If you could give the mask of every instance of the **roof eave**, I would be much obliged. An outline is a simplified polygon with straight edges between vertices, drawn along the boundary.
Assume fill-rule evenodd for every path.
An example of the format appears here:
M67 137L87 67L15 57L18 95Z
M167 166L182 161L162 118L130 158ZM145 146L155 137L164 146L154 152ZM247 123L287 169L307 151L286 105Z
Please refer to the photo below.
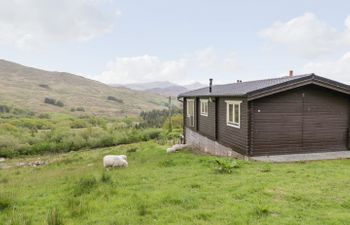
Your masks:
M331 89L335 91L350 95L350 90L349 86L338 82L334 81L312 74L311 76L298 79L299 80L294 80L280 84L270 87L248 93L248 101L250 101L264 97L274 94L289 90L310 84L314 84L320 86Z
M224 94L222 94L218 95L212 94L214 95L185 95L187 96L183 95L179 95L178 98L194 98L198 97L199 98L203 98L208 97L206 98L213 97L235 97L246 98L248 95L247 94L241 95Z

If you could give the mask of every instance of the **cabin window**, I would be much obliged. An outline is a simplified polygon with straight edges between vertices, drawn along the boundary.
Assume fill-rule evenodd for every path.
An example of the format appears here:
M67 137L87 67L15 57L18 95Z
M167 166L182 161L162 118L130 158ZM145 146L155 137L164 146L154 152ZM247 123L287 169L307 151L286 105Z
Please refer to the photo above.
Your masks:
M201 99L200 102L200 111L202 116L208 116L208 100L206 99Z
M240 119L241 109L240 104L241 106L241 101L226 101L227 107L227 125L230 126L238 128L240 128Z
M189 126L194 127L194 101L193 99L189 99L185 102L187 102L187 115L189 123Z

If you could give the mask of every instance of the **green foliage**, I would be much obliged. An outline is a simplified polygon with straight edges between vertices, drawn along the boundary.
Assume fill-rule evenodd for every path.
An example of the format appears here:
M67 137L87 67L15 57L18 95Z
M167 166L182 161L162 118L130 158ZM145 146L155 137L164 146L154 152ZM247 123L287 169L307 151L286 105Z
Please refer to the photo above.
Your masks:
M102 117L88 116L77 117L63 114L42 114L37 117L3 118L0 122L0 157L14 157L20 155L24 155L43 154L51 152L56 153L74 151L86 148L93 148L113 146L120 144L127 144L161 138L162 129L152 128L137 128L133 125L135 121L128 118L120 120L110 119Z
M163 109L165 110L154 110L146 112L141 112L140 117L142 118L142 122L140 124L141 127L148 127L159 128L165 125L163 124L167 122L165 121L170 119L169 118L170 113L168 109ZM171 110L171 114L174 115L180 114L182 113L181 109L174 107ZM176 123L174 127L179 126L177 122L177 116L174 117Z
M55 207L56 208L52 208L48 211L47 218L47 225L62 225L64 224L63 221L62 217L58 209Z
M162 126L164 129L169 130L170 130L170 126L172 129L182 129L183 125L183 115L179 113L178 113L174 115L172 115L171 121L171 127L170 125L170 120L168 119L165 120Z
M240 167L236 160L220 159L216 159L215 161L217 165L216 168L216 170L220 173L230 174L234 172L234 170L239 168Z

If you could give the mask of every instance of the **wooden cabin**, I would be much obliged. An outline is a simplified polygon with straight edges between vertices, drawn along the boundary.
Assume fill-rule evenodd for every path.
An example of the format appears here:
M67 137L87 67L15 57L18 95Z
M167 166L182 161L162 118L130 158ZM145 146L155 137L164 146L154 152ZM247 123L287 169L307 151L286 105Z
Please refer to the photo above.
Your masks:
M234 155L241 156L254 156L288 154L339 151L347 150L349 146L349 104L350 86L312 74L294 76L291 72L289 76L279 78L245 82L238 81L232 84L216 85L184 93L179 95L179 100L183 101L184 123L184 134L186 143L191 144L201 150L212 154L230 156Z

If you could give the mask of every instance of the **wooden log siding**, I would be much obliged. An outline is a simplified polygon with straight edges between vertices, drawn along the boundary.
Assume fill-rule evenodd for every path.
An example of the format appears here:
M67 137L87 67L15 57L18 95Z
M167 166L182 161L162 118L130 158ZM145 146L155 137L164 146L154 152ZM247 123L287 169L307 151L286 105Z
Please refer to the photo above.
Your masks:
M245 155L247 154L248 150L248 103L246 99L239 98L239 99L235 98L225 97L217 98L217 105L218 109L217 120L217 138L218 142L224 145L233 149L233 150ZM233 127L227 125L227 118L226 114L227 114L226 101L231 101L229 100L236 101L242 101L240 108L241 109L240 116L240 128Z
M215 106L215 102L210 101L207 99L205 100L208 100L208 115L206 116L201 115L200 105L201 107L200 100L199 100L198 105L197 118L198 116L198 133L199 133L213 140L215 139L215 123L216 113ZM200 98L200 99L204 99L205 98Z
M312 85L303 87L266 97L253 101L252 108L252 116L251 127L252 131L251 150L254 155L288 154L295 153L316 152L346 150L347 146L349 122L349 104L347 96L330 90L325 88Z

